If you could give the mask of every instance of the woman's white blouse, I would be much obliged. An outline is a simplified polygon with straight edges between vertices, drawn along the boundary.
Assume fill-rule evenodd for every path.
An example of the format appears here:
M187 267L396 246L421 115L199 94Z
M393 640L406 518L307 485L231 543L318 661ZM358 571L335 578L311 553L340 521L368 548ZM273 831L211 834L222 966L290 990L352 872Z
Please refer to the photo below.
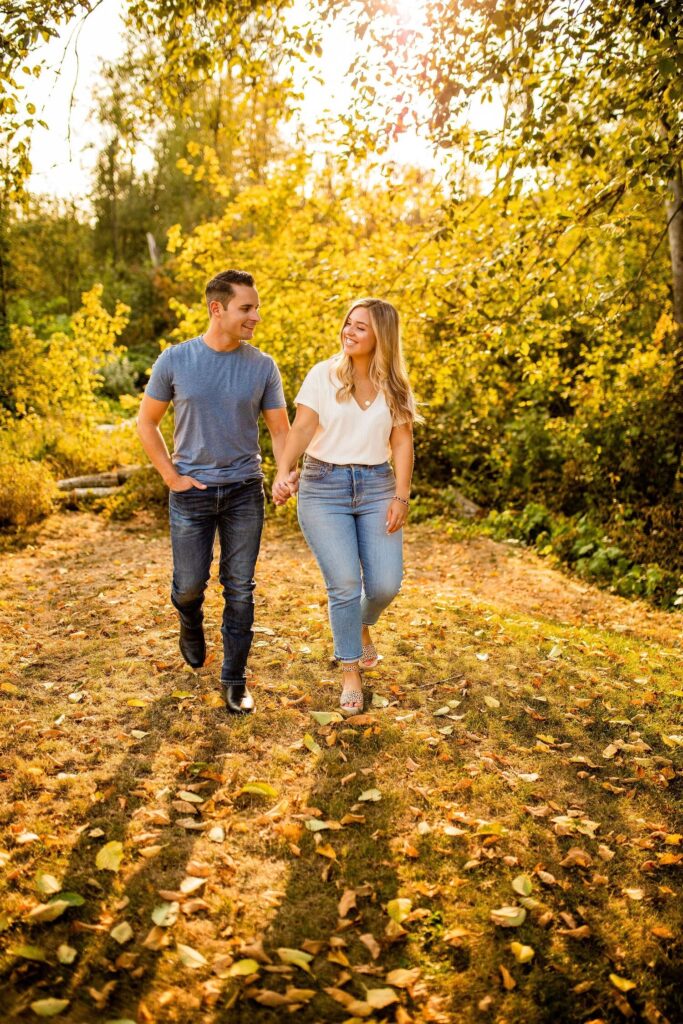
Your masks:
M306 450L307 454L322 461L339 464L377 465L386 462L390 455L389 439L393 424L390 410L381 390L368 408L362 409L353 397L344 402L337 402L336 394L340 387L334 368L338 360L337 356L314 365L307 375L295 399L295 404L307 406L318 414L319 422L315 435Z

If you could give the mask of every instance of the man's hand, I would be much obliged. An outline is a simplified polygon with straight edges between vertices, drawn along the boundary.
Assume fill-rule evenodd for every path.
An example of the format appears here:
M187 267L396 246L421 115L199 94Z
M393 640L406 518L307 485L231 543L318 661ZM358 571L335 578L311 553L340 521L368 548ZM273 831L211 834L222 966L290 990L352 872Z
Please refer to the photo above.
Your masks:
M278 474L273 482L272 493L273 500L276 506L284 505L290 499L292 492L290 488L289 479Z
M191 476L177 474L173 479L167 482L170 490L177 493L187 491L194 487L201 490L206 489L207 485L200 482Z

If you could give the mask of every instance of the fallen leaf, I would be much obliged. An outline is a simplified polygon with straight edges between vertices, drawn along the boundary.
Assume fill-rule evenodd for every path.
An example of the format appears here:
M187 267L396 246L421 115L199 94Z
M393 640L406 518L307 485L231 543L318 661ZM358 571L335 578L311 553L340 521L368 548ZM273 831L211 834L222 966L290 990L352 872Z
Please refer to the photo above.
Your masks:
M571 847L564 859L560 862L562 867L572 867L576 866L586 868L591 867L593 862L590 855L585 851L580 848Z
M400 968L393 970L387 974L385 979L388 984L400 988L408 988L414 984L418 979L420 975L420 968L416 967L411 969Z
M361 802L379 802L382 798L381 792L377 788L372 788L361 793L357 799Z
M57 899L33 908L26 916L26 920L33 923L44 923L53 921L60 917L72 904L68 901Z
M324 990L331 998L345 1007L349 1012L357 1017L369 1017L372 1013L372 1008L369 1003L358 1000L341 989L327 986Z
M206 884L207 879L190 876L186 876L181 882L178 890L185 895L189 895L196 891L204 885Z
M154 907L151 914L152 919L157 926L164 928L172 926L177 920L179 913L179 902L165 902Z
M52 895L60 892L62 887L60 882L52 875L42 871L38 871L35 876L35 885L39 892L45 895Z
M380 955L381 951L380 945L371 933L367 933L360 936L359 937L360 942L362 942L370 952L373 959L377 959Z
M345 918L350 910L356 907L356 891L348 889L344 891L344 892L338 904L338 913L340 918Z
M46 998L34 1001L30 1003L31 1008L36 1015L42 1017L53 1017L63 1012L69 1004L70 1000L53 998Z
M343 717L339 712L310 711L309 713L316 722L322 726L343 721Z
M261 781L255 781L244 784L240 792L244 794L252 794L270 797L277 797L278 793L276 789L269 783Z
M412 901L407 898L397 898L387 902L387 911L391 919L400 925L410 914L412 907Z
M524 907L508 906L504 906L490 912L490 918L493 923L502 927L518 927L526 920L526 911Z
M512 882L512 887L515 892L522 896L527 897L531 894L533 887L531 879L526 874L522 874L514 878Z
M60 944L56 952L57 958L60 963L64 965L68 965L74 962L78 954L77 950L67 944Z
M251 958L245 958L234 962L230 967L228 971L228 976L232 977L241 976L248 976L258 972L260 970L260 966L258 962Z
M535 957L535 950L530 946L522 944L516 941L510 942L510 948L517 962L523 964L530 962Z
M500 701L494 697L490 695L485 695L483 699L486 706L492 709L500 708Z
M296 966L310 974L312 974L309 964L313 958L312 954L296 949L284 947L280 947L276 951L283 963L290 964Z
M381 989L370 989L366 991L365 1001L374 1009L381 1009L398 1002L398 995L390 988L383 988Z
M636 984L628 979L624 978L613 973L609 973L609 978L613 985L621 992L627 992L635 988Z
M207 965L207 959L198 951L189 946L177 942L176 947L179 959L183 965L191 969L197 969Z
M516 987L517 983L505 966L501 964L499 967L502 983L506 991L511 991Z
M47 958L45 952L41 947L29 944L21 944L11 948L7 951L12 955L24 959L40 962L46 962Z
M123 921L111 930L109 934L113 939L121 945L125 944L133 938L133 930L127 921Z
M108 870L114 872L118 872L123 856L123 844L119 841L111 841L99 850L96 856L96 865L99 870Z
M310 733L306 733L303 740L304 746L311 752L317 755L322 754L322 749Z

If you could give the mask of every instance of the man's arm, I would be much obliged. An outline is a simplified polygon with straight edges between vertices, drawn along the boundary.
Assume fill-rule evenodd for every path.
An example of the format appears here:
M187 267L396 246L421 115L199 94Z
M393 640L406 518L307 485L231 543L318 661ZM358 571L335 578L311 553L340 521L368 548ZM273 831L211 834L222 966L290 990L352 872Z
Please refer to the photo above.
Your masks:
M278 467L290 428L288 416L286 408L262 409L263 417L272 440L273 453Z
M273 453L278 467L279 468L286 442L290 432L290 426L286 408L275 408L277 409L262 410L264 418L272 440ZM299 474L295 466L288 476L289 495L294 494L298 491ZM277 500L276 504L284 503Z
M158 427L170 403L154 399L147 395L143 396L137 419L137 429L144 451L169 488L174 491L184 491L194 487L205 489L206 485L189 476L179 474L170 458L166 444Z

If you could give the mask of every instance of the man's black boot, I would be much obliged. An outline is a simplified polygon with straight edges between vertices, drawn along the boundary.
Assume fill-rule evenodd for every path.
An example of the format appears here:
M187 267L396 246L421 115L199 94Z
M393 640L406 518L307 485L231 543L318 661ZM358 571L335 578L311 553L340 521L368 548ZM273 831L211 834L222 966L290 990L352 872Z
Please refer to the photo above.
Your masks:
M196 669L200 667L204 664L206 656L206 647L203 628L201 624L197 627L192 628L184 626L181 621L180 628L179 648L182 655L187 664Z
M245 714L253 712L255 706L254 699L245 682L222 682L223 692L226 704L226 708L229 713L240 714Z

